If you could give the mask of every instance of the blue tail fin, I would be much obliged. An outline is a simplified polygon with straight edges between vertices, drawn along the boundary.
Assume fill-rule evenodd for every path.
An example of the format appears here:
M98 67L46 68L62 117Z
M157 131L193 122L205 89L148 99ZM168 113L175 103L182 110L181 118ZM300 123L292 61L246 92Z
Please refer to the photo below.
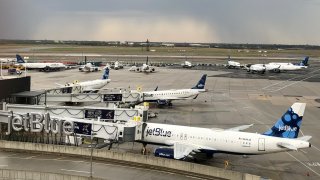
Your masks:
M306 103L294 103L282 117L275 123L273 127L264 133L262 134L264 135L277 137L290 138L297 138L298 136L302 120L306 105Z
M18 63L25 63L25 62L22 57L18 54L16 54L16 58Z
M109 79L109 69L107 66L104 71L104 73L102 77L102 79Z
M204 74L199 81L196 86L195 86L191 89L204 89L206 80L207 74Z
M304 60L300 62L300 66L308 66L308 63L309 57L305 57L305 59Z

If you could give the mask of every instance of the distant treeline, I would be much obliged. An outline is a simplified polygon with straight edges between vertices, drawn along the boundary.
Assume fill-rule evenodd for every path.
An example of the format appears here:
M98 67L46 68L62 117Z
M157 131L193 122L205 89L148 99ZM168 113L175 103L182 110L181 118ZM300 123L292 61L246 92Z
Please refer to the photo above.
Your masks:
M135 47L147 46L152 47L183 47L206 48L213 48L236 49L276 49L274 50L283 49L301 49L316 50L320 50L320 46L314 45L296 45L274 44L244 44L222 43L186 43L164 42L150 42L148 41L142 42L124 41L126 42L114 41L67 41L45 40L0 40L0 44L51 44L60 45L58 44L65 45L74 45L97 46L112 46Z

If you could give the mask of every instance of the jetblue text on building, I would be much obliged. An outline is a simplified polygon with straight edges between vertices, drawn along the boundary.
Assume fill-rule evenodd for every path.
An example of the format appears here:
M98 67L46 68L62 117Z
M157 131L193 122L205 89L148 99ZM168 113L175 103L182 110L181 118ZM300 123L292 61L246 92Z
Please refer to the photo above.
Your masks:
M25 115L16 115L8 116L8 128L7 135L11 134L12 130L15 131L21 131L23 130L27 132L34 132L39 133L44 131L46 133L61 134L70 135L73 133L74 129L74 122L62 119L56 118L50 118L50 116L48 113L44 114L36 113L29 113Z

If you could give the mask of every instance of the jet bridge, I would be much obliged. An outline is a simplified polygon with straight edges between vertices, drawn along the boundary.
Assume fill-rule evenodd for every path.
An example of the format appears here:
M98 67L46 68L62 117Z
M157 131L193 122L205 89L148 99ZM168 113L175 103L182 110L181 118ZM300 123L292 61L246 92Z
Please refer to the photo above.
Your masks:
M3 111L11 111L15 113L31 113L29 112L38 113L48 113L52 116L66 117L70 118L87 119L96 119L99 117L101 121L119 122L123 122L136 119L146 120L148 115L148 108L143 106L137 106L133 109L117 108L95 107L89 106L80 107L76 106L61 106L39 105L33 105L11 104L4 104Z
M0 111L0 127L1 138L5 137L6 141L11 135L15 135L16 139L12 139L17 141L17 137L20 141L29 140L26 136L30 136L34 140L36 136L43 139L47 139L47 142L42 141L41 143L54 143L55 137L58 136L63 138L64 143L81 144L81 139L85 137L98 138L106 140L110 142L132 142L141 140L142 134L142 121L134 121L130 120L122 123L106 122L99 118L97 119L90 119L70 118L62 116L50 116L49 113L27 113L8 111ZM39 143L38 141L33 141L31 142ZM73 142L69 141L74 138ZM5 126L1 125L5 124Z
M82 93L80 85L75 87L58 88L47 90L39 97L39 104L43 104L66 103L82 103L86 102L95 103L105 102L108 107L108 104L115 105L126 104L133 105L141 103L143 99L142 97L142 93L138 92L133 92L121 89L109 89L94 93Z

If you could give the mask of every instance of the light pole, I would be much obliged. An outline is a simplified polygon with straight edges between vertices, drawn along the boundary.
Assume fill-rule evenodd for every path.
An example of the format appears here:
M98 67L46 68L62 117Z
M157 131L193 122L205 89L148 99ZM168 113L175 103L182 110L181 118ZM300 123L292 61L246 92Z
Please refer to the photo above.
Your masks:
M91 143L90 148L91 148L90 163L90 178L91 180L93 178L92 173L93 175L92 171L93 167L92 160L93 162L93 136L94 130L93 132L94 123L94 119L92 119L91 135Z
M1 64L1 69L0 67L1 75L1 79L3 79L2 70L2 61L0 62Z
M25 77L27 77L27 60L25 60ZM23 65L22 64L22 66L23 66Z
M90 163L90 179L94 178L93 177L93 161L92 163L93 159L93 135L95 135L94 130L94 119L92 119L91 135L91 145L90 149L91 148ZM100 121L100 117L98 117L98 121Z

